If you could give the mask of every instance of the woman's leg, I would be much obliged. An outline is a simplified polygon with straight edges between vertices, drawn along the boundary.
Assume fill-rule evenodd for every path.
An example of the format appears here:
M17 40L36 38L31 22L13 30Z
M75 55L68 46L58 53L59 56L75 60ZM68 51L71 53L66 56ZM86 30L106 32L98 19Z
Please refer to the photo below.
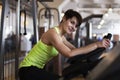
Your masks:
M37 67L32 66L30 67L24 67L19 69L19 74L20 80L58 80L59 78L59 76L46 71L42 69L37 68Z

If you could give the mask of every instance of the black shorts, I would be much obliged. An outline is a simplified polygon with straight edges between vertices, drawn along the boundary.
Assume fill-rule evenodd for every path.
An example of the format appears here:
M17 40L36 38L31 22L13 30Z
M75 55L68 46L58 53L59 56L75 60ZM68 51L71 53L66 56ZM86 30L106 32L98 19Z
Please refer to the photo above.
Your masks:
M55 74L48 72L43 69L40 69L34 66L29 66L31 67L23 67L19 69L19 76L20 80L59 80L59 76Z

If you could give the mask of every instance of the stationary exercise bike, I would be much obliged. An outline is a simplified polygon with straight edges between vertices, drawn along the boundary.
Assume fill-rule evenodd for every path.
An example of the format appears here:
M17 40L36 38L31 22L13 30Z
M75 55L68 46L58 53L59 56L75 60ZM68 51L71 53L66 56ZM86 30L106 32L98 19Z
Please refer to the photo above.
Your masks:
M95 49L96 50L89 52L91 53L79 55L72 57L67 60L67 63L71 64L67 67L63 69L63 75L66 80L70 80L69 79L81 74L85 77L86 77L89 72L103 59L98 57L102 56L100 55L107 49L103 48L99 48ZM111 39L112 36L109 32L107 36L104 36L104 38Z

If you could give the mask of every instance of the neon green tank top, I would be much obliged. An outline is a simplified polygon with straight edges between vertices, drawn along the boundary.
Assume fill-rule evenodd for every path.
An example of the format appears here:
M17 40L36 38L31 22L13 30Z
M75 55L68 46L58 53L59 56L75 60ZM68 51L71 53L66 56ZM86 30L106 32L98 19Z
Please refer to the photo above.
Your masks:
M20 64L19 68L20 67L21 68L22 67L35 66L42 69L43 67L44 69L45 64L55 56L59 55L58 54L58 52L53 46L49 46L44 43L40 40L32 49ZM59 31L55 26L55 29L59 35Z

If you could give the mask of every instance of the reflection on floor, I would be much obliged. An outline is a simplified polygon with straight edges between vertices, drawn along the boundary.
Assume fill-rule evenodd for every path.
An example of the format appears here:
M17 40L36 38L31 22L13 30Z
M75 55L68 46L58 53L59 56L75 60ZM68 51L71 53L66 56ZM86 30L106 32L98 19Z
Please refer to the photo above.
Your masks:
M15 53L6 53L4 56L4 80L15 80L15 74L16 76L15 71ZM19 62L23 59L25 54L21 52L19 56Z
M5 62L4 69L4 80L15 80L15 66L13 65L15 65L14 61L6 63Z

